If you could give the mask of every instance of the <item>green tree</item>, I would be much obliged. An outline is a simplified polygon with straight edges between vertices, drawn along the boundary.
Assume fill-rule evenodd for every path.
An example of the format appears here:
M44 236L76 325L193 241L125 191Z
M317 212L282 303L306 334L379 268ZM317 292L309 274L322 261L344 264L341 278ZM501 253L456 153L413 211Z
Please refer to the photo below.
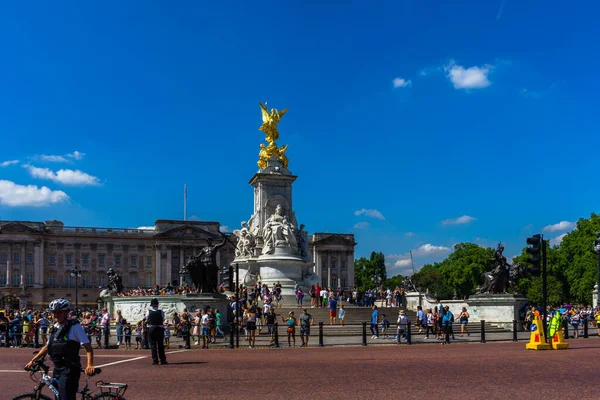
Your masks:
M443 299L447 299L452 297L453 292L444 282L441 274L439 270L441 263L436 263L432 264L425 264L418 272L413 275L413 283L423 291L427 291L437 297Z
M362 291L378 287L387 279L387 273L385 263L385 255L381 252L372 252L369 259L362 257L355 261L355 286L357 290Z
M387 279L383 282L382 286L386 288L395 289L396 287L400 287L402 286L403 276L399 274Z
M481 276L485 271L489 271L493 266L490 260L494 257L494 250L490 248L485 248L473 243L461 243L454 246L454 251L445 259L439 264L439 269L444 285L451 290L456 292L457 296L461 298L474 294L476 289L482 282Z

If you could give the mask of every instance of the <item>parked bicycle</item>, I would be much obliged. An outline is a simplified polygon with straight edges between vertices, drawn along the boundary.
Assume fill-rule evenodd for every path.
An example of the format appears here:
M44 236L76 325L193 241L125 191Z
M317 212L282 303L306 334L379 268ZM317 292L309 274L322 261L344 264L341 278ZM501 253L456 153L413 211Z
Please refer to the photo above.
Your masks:
M54 395L56 399L59 399L59 393L55 385L58 380L48 375L49 369L45 362L45 356L35 361L32 368L25 368L30 374L32 380L37 380L37 377L34 379L35 373L42 372L42 375L37 385L31 393L22 394L13 398L13 400L35 399L36 400L53 400L41 392L46 385ZM123 396L129 385L122 383L108 383L101 381L96 382L96 386L100 389L100 393L96 394L92 393L88 386L89 382L89 378L86 374L86 379L85 386L77 391L81 396L81 400L97 400L101 399L108 400L126 400ZM94 368L94 376L101 373L101 368Z

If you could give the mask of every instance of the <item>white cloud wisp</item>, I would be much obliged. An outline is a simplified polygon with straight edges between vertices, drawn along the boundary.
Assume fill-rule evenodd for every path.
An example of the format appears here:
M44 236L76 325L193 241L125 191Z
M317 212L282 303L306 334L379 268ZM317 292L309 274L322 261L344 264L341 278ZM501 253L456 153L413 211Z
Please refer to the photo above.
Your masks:
M7 160L9 161L5 161L1 163L0 162L0 167L7 167L19 163L19 160Z
M473 66L468 68L458 65L452 60L448 65L444 66L447 76L452 83L455 89L478 89L485 88L491 85L491 83L488 77L490 71L495 67L487 64L483 66Z
M54 191L44 186L40 188L40 187L33 185L28 185L26 186L17 184L11 181L4 180L0 180L0 204L12 207L25 206L40 207L65 202L69 200L69 196L64 192L58 190Z
M476 218L467 215L463 215L463 216L457 218L451 219L446 219L442 221L442 225L452 225L467 224L471 222L476 220Z
M82 186L91 185L95 186L100 184L99 179L96 177L88 174L79 170L62 169L55 172L47 168L39 168L28 164L23 167L27 168L31 176L35 178L51 180L57 183L60 183L65 185Z
M409 87L412 85L412 81L410 80L406 80L402 78L396 77L398 78L393 79L392 83L394 88L404 88Z
M560 231L571 230L576 227L576 222L563 221L559 221L561 222L552 225L548 225L541 229L545 232L555 232Z
M354 215L357 216L364 215L375 218L381 220L385 220L385 218L381 212L375 209L367 209L363 208L363 209L355 211Z
M369 223L364 221L363 222L359 222L354 225L353 227L356 229L365 229L369 227Z

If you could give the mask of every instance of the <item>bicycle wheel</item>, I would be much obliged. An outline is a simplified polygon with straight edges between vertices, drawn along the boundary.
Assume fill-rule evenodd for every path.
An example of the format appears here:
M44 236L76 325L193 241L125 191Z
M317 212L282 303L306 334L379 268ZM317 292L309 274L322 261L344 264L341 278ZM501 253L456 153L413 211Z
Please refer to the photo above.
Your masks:
M115 393L100 393L93 397L92 400L125 400L125 398Z
M17 396L12 399L15 400L34 400L38 399L43 400L52 400L51 398L43 394L40 394L37 398L34 393L28 393L26 394L22 394Z

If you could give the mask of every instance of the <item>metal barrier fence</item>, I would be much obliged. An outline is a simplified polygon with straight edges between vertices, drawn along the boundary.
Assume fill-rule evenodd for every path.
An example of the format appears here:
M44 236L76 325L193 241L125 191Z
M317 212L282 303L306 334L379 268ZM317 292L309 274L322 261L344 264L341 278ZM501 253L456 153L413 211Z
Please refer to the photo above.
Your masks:
M460 323L454 323L451 330L434 327L415 326L409 322L403 333L399 334L397 327L393 325L382 331L381 323L376 325L366 322L331 325L320 321L309 329L308 335L304 334L300 326L294 325L292 331L288 332L288 326L275 323L270 328L267 323L262 326L267 332L256 331L256 345L267 347L280 347L281 335L288 340L289 344L295 343L297 336L308 338L307 342L316 338L318 347L342 345L367 345L420 344L435 343L435 339L441 342L460 343L511 341L515 342L529 340L530 333L526 330L521 321L512 321L488 323L484 319L476 323L470 322L463 331ZM0 347L42 347L45 343L50 327L45 328L38 326L30 327L25 324L0 323ZM92 325L85 327L91 342L95 342L105 348L117 348L119 339L123 345L125 334L118 334L116 323L111 323L109 329L100 326ZM221 333L229 335L229 340L219 344L234 348L245 347L250 333L246 326L233 323L227 331ZM563 319L563 328L565 339L572 337L590 338L589 332L590 324L596 328L593 320L578 326L576 332L571 324ZM194 336L200 340L201 335L193 334L195 326L201 333L201 326L191 324L188 334L183 334L173 327L170 328L170 336L174 341L183 340L185 346ZM140 342L141 348L148 348L147 330L141 333ZM137 337L136 332L133 332L132 337ZM185 342L185 335L190 338Z

